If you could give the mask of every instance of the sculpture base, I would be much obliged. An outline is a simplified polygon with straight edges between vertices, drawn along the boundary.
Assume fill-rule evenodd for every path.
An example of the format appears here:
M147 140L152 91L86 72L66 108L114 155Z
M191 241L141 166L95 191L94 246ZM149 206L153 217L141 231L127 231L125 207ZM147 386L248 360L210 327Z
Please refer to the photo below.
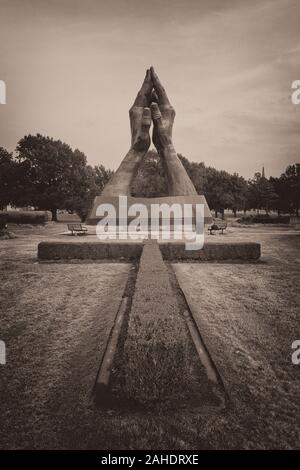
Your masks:
M126 206L122 205L122 209L120 211L120 201L118 196L113 197L111 196L97 196L94 200L92 209L86 221L87 224L91 225L95 225L104 217L97 215L97 211L98 207L104 204L110 204L115 208L117 225L124 225L124 221L123 217L120 213L122 210L122 214L127 213L128 208L135 204L140 204L146 207L149 216L151 213L151 206L155 204L158 205L165 204L170 207L174 204L179 204L182 209L182 214L184 214L184 204L190 204L193 208L193 213L195 213L196 204L203 204L204 208L204 223L208 224L212 222L212 216L205 197L204 195L198 195L194 196L171 196L151 198L143 198L128 196L127 195ZM135 218L135 216L127 216L127 222L129 222ZM163 215L160 218L160 225L164 223ZM192 223L196 223L194 219Z

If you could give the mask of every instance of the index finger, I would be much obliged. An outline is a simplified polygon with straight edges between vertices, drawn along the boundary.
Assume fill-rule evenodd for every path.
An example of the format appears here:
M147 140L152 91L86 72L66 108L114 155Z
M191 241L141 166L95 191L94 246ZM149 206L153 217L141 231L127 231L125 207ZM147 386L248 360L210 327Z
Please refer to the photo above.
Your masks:
M159 99L160 104L164 105L165 104L169 105L170 103L167 95L165 90L160 81L158 76L154 70L155 69L151 66L150 70L151 74L151 77L155 91L156 92Z
M140 90L137 95L135 100L133 106L146 107L150 104L150 99L151 93L153 86L150 71L151 70L147 69L145 78Z

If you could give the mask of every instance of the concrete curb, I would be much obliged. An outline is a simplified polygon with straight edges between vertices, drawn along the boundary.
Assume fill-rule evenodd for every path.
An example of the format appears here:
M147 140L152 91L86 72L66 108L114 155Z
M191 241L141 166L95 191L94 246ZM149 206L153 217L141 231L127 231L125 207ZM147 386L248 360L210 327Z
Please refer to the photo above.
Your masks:
M116 354L118 342L122 327L127 306L128 298L124 297L121 302L108 340L105 352L103 356L101 364L97 378L95 388L97 401L101 401L106 402L111 399L111 391L109 387L110 378L115 355Z

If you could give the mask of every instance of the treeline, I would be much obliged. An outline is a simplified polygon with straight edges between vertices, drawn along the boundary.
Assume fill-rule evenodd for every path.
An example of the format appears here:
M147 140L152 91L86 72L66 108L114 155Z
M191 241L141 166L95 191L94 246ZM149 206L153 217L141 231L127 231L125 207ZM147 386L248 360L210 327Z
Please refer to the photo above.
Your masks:
M113 172L101 165L93 166L88 165L86 155L77 149L72 150L70 146L58 140L38 134L36 136L28 135L20 140L13 154L0 147L0 209L10 204L14 206L32 206L39 210L48 210L52 212L52 219L57 221L57 209L64 209L78 214L81 220L85 220L95 196L101 194L102 190ZM300 164L290 165L280 177L266 178L262 173L256 173L252 179L247 181L236 173L232 174L207 166L203 163L191 162L180 154L180 158L199 194L205 194L210 208L215 211L215 215L224 215L225 209L231 209L236 216L237 211L258 210L275 210L279 213L288 213L298 215L300 203ZM167 196L167 183L162 162L155 151L150 150L144 158L133 184L132 193L137 197Z
M235 173L231 174L225 171L206 166L203 162L191 162L183 156L179 156L196 189L199 194L205 194L209 207L214 211L216 216L219 214L224 215L225 209L232 210L235 216L237 211L258 210L264 210L268 213L271 209L281 213L286 213L298 215L300 204L300 164L290 165L280 177L274 177L266 178L262 173L255 173L253 179L247 180ZM164 172L163 164L155 151L149 151L140 168L133 186L134 196L153 197L161 195L167 195L167 183Z

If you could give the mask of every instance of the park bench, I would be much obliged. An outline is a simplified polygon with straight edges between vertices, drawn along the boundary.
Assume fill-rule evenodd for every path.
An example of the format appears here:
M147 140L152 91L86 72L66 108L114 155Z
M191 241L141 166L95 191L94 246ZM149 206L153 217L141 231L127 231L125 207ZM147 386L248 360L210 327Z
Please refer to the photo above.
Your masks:
M208 230L210 233L210 235L213 235L212 231L217 231L221 232L222 235L224 231L227 227L227 223L213 223L208 229Z
M86 227L82 226L82 224L77 223L75 224L68 224L68 230L71 231L71 235L84 235L86 234L88 230Z

